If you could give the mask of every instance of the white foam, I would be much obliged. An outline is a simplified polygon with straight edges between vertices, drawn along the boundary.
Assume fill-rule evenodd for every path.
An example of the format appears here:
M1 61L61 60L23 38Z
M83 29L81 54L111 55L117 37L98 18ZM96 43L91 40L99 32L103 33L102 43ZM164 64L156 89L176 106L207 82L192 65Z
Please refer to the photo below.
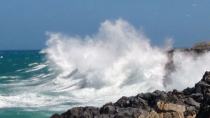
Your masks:
M198 56L197 54L193 53L188 53L176 51L173 57L173 61L176 69L173 73L171 73L169 78L173 81L167 85L167 90L178 89L178 90L182 90L187 87L193 87L195 84L196 83L201 80L202 77L205 72L210 70L210 63L209 65L210 57L210 52L207 52Z
M49 39L47 43L47 48L41 52L46 53L48 60L46 64L31 64L32 68L26 71L29 72L33 72L50 66L50 69L53 73L54 78L49 78L53 74L41 74L36 77L33 77L26 80L22 80L18 83L5 84L1 84L1 87L7 87L11 92L7 95L0 95L0 108L7 107L38 107L47 108L47 110L55 109L55 107L49 107L56 104L56 109L62 109L67 110L64 107L66 103L79 103L85 105L94 105L98 106L111 101L113 102L123 96L135 95L141 92L147 92L155 90L170 90L174 88L180 90L186 87L193 86L196 82L200 80L204 71L210 69L208 62L210 59L210 53L206 53L203 55L198 57L193 54L184 54L181 52L175 52L173 58L175 66L177 70L171 73L169 77L172 81L165 86L163 85L166 73L165 66L168 61L166 50L172 46L167 45L163 48L150 45L150 40L140 31L122 19L114 21L106 21L102 23L98 33L84 37L77 37L67 36L60 33L49 33Z
M48 65L42 64L40 64L30 69L25 71L26 72L33 72L39 70L40 70L46 67ZM33 65L34 65L34 64L33 63ZM30 66L31 66L31 65L30 64Z
M16 79L20 78L20 76L0 76L0 79Z
M60 72L61 72L58 76L54 81L56 85L60 86L60 89L55 90L58 92L63 91L70 91L73 96L78 97L93 99L103 99L106 101L113 99L119 97L123 95L135 95L135 93L152 91L157 89L164 90L163 81L165 73L164 65L167 63L167 56L165 52L165 48L159 48L151 45L149 40L142 32L137 30L132 26L123 20L120 19L114 22L108 21L102 23L98 33L91 36L87 36L83 38L66 36L62 34L58 33L49 33L48 49L43 50L47 55L50 62L55 65Z
M34 66L40 64L38 63L35 62L35 63L28 64L28 66Z

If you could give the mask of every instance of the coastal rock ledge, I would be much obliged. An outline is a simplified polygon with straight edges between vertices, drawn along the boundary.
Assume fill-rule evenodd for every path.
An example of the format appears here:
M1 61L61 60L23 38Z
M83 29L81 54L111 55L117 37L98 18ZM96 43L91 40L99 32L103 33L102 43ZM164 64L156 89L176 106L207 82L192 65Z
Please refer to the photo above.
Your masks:
M123 97L119 99L116 103L108 103L100 108L94 107L75 107L60 115L55 113L51 118L210 118L210 71L205 73L202 79L192 88L187 88L182 91L175 90L167 92L157 90L151 93L142 93L135 96L129 97Z

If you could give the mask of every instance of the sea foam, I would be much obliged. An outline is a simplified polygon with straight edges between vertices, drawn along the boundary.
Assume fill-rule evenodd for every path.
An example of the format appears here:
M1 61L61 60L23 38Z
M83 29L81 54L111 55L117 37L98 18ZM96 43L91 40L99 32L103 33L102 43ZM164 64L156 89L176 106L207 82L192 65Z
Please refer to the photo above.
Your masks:
M31 107L44 108L48 110L52 110L53 106L60 110L68 107L82 105L93 105L98 106L111 101L113 102L123 96L130 96L142 92L150 92L156 90L167 90L176 89L180 90L192 86L201 79L201 77L206 70L210 70L210 65L208 62L210 59L210 53L207 52L199 56L193 53L186 54L186 53L175 51L172 57L174 65L176 69L168 75L165 65L169 62L168 51L171 47L170 43L164 47L155 46L150 44L150 39L146 37L142 31L137 29L124 20L120 19L114 21L107 20L101 24L98 32L94 34L83 37L65 35L61 33L48 33L49 39L47 42L47 46L42 52L46 54L47 62L43 64L31 64L29 69L25 71L36 73L42 69L48 68L51 73L45 74L41 73L40 75L19 81L19 83L14 83L1 86L2 87L8 87L11 93L4 95L0 93L0 107L23 107L27 108ZM166 81L170 78L170 83Z

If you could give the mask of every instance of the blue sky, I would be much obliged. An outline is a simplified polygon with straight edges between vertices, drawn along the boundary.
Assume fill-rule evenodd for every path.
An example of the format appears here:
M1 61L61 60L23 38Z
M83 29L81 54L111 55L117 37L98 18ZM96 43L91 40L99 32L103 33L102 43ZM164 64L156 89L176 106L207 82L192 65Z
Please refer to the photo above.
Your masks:
M137 28L142 28L146 35L151 39L153 44L157 45L161 45L166 37L173 37L176 47L186 47L200 41L210 40L210 0L136 0L0 0L0 50L17 49L40 49L44 47L47 39L46 33L47 31L54 32L61 32L70 35L79 35L83 36L96 33L99 27L100 23L107 19L113 20L121 18L126 20Z

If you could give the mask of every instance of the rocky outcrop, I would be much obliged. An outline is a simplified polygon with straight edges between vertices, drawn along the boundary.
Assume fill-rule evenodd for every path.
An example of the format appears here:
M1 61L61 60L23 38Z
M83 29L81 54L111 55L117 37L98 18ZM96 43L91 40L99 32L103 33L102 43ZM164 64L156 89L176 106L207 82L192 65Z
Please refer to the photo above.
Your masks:
M123 97L119 99L116 103L108 103L100 108L92 107L79 107L73 108L62 114L61 115L57 114L54 115L50 118L210 118L210 72L206 72L201 80L192 88L186 88L185 90L181 91L174 90L169 92L159 91L158 90L151 93L142 93L135 96L129 97Z
M166 73L164 79L165 77L165 79L163 84L166 85L172 82L173 81L171 77L170 79L171 74L176 71L177 68L176 67L174 64L173 56L174 56L176 52L181 52L189 56L192 55L190 56L194 55L193 56L196 60L196 57L200 57L201 56L207 52L209 52L210 50L210 42L201 42L196 44L191 48L177 48L170 50L167 52L168 60L167 64L165 66Z

